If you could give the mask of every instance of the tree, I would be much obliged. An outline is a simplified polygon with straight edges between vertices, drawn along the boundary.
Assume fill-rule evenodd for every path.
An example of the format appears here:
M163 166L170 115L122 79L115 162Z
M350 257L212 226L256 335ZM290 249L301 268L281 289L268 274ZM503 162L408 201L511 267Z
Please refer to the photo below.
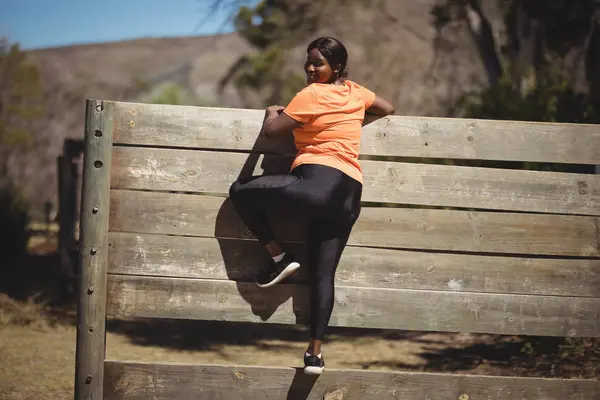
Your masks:
M12 184L19 180L19 157L23 157L23 152L35 144L35 126L38 117L42 116L42 88L38 69L28 61L25 53L21 51L18 44L9 44L7 39L0 39L0 187Z
M472 46L476 50L487 77L487 87L477 89L460 98L453 95L444 115L502 119L592 123L600 121L600 0L496 0L495 2L478 0L438 0L431 13L439 37L444 36L446 24L459 22L468 28ZM290 49L304 41L307 36L330 24L332 15L351 5L364 11L378 9L384 17L387 1L333 0L317 3L304 0L263 0L253 7L245 0L213 0L213 7L240 7L234 18L237 31L256 48L256 52L240 58L225 75L220 84L221 89L233 82L248 105L255 104L249 96L255 95L264 103L285 103L302 85L302 78L285 70L284 63ZM386 55L377 34L383 26L374 25L363 33L375 39L363 51L378 55L370 59L381 60ZM498 17L489 15L491 8L500 9L503 26L493 31ZM393 23L394 16L390 20L378 19L382 24ZM441 46L443 41L434 41L434 46ZM445 79L453 79L451 74Z
M484 90L466 95L460 102L459 107L463 116L478 118L557 122L590 123L600 123L600 97L598 93L600 81L600 0L583 0L576 2L564 0L497 0L502 11L505 35L499 46L492 40L475 40L479 45L486 43L479 52L483 65L499 63L499 73ZM468 18L469 9L476 9L482 20L486 20L485 14L481 9L479 0L446 0L434 9L437 24L442 26L455 18ZM524 163L522 168L578 172L593 172L593 166L581 166L558 164Z
M495 42L479 0L447 0L435 6L433 12L437 25L442 26L453 19L464 18L468 23L489 77L489 88L480 93L473 93L462 100L462 108L467 116L483 118L568 122L600 122L600 105L598 91L600 76L599 60L600 22L600 3L596 0L583 0L576 2L565 0L497 0L503 12L506 37L505 41L500 47Z
M36 143L35 127L37 120L41 113L42 90L39 73L36 67L28 61L26 57L17 44L9 45L8 39L0 39L0 252L3 256L4 260L3 264L5 268L11 268L17 265L19 258L25 254L27 241L27 201L19 185L22 177L22 171L25 160L25 151L32 148ZM10 277L4 276L5 282L10 282Z
M317 29L321 17L320 8L314 6L314 2L305 0L289 0L285 1L269 0L262 0L254 8L244 5L240 7L234 20L236 31L259 51L251 55L246 55L238 59L219 82L219 88L222 92L226 85L233 82L247 105L251 102L247 99L252 92L257 93L266 104L281 104L290 100L296 92L302 88L305 80L301 75L285 70L285 59L289 50L305 38L307 34Z

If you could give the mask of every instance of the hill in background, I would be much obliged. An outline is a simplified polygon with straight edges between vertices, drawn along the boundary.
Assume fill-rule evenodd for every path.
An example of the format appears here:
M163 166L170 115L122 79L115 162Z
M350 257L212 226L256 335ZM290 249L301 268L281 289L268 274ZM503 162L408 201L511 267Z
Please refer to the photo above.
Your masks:
M124 101L148 102L167 85L177 84L199 100L198 105L241 107L242 103L235 88L229 85L221 96L217 91L218 82L237 59L253 50L237 33L216 36L134 40L119 42L43 49L28 52L32 59L40 68L44 86L46 109L40 134L48 138L45 154L34 154L26 170L26 191L35 202L33 212L40 212L43 201L50 200L56 204L56 158L61 152L64 138L83 138L85 100L89 98ZM399 115L452 116L457 101L466 91L479 89L486 85L486 75L470 37L467 25L461 22L450 24L440 33L434 28L430 12L436 1L389 0L378 2L378 9L361 7L347 8L324 30L314 35L334 35L346 44L350 52L349 76L394 102ZM289 64L300 71L305 55L304 44L293 51ZM487 13L497 27L501 26L499 12L491 8ZM258 98L252 108L262 108Z

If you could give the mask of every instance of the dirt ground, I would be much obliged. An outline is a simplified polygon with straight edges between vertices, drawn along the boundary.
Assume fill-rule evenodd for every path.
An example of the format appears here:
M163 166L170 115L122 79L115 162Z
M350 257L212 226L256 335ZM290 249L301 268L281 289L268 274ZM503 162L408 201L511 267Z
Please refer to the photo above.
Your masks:
M331 329L324 352L328 367L377 370L397 370L516 376L597 378L600 372L600 340L443 333L345 329ZM28 277L36 276L38 281L18 293L0 293L0 400L57 400L73 398L76 329L74 304L53 302L50 272L25 270ZM109 319L107 323L107 359L220 364L279 366L300 366L307 335L304 327L263 324L256 325L199 321L131 320ZM56 261L54 256L42 253L52 247L41 244L30 265L40 268Z

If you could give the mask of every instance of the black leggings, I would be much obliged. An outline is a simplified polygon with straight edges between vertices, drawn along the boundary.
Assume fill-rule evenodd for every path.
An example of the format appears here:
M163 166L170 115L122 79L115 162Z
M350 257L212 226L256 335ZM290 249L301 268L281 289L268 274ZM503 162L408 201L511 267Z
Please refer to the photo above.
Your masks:
M334 306L334 279L336 268L353 226L360 214L361 204L362 184L335 168L314 164L304 164L297 167L288 175L260 176L234 182L230 189L230 197L236 210L245 224L264 246L275 239L267 219L267 212L284 210L296 213L300 213L308 219L307 237L309 272L311 288L311 338L322 341Z

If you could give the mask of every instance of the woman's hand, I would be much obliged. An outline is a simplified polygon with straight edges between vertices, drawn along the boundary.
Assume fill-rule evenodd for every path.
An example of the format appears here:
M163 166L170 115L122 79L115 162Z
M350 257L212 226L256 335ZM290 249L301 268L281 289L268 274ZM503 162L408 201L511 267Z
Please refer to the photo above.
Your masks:
M270 114L280 114L285 108L285 107L277 105L274 105L267 107L266 111Z
M366 114L373 114L381 117L395 114L395 108L391 103L377 95L376 98L372 105L366 110Z
M267 136L275 136L289 134L295 129L302 125L284 113L283 114L284 107L277 105L267 107L265 116L261 130L261 134L265 134Z

